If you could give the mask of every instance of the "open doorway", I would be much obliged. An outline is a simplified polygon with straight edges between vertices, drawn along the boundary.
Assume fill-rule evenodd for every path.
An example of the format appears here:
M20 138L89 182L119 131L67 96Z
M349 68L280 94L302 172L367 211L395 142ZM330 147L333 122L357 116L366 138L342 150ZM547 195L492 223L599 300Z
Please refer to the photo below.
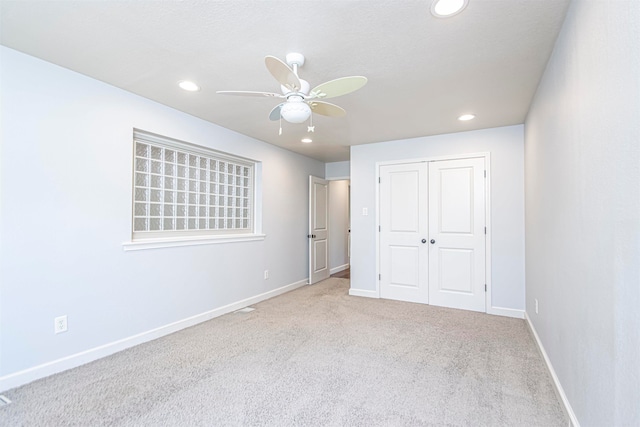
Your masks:
M329 261L330 273L332 277L349 278L350 268L350 180L346 179L329 181L329 231L330 235L329 240Z

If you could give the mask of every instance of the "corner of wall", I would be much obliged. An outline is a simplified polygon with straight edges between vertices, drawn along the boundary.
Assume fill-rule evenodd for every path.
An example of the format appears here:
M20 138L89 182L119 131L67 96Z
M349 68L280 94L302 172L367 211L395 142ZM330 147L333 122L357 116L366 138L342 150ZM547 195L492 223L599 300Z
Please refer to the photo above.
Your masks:
M536 344L536 346L544 361L553 383L555 391L562 405L564 411L570 422L572 427L581 427L568 399L552 364L527 312L524 312L524 317L529 330Z

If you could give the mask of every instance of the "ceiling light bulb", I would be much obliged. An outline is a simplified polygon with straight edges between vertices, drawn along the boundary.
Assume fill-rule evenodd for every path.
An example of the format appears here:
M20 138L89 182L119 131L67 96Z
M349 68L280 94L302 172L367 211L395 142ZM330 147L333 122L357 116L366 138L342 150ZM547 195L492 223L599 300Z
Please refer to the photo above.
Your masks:
M471 114L465 114L458 117L458 120L463 121L467 121L471 120L475 118L475 115Z
M290 97L286 103L282 107L280 111L282 118L291 123L302 123L310 117L311 113L311 109L309 105L303 101L301 97L294 96L296 97Z
M300 141L303 143L311 143L312 141L312 139L310 138L304 138Z
M459 13L466 8L469 0L434 0L431 7L431 13L435 16L440 18L453 16Z
M195 83L191 81L184 80L178 82L179 87L183 89L184 90L193 92L195 91L199 91L200 87Z

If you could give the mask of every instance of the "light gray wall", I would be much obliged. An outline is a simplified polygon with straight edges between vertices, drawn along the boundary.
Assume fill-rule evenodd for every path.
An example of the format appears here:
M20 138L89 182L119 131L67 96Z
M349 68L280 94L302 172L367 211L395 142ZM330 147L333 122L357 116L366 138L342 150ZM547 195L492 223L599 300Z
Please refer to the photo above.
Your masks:
M350 176L350 161L343 161L341 162L333 162L325 164L325 177L328 179L338 179L336 178L344 179L348 179Z
M329 181L329 251L330 269L334 269L349 264L348 251L349 210L349 180Z
M491 222L490 231L492 239L492 307L519 310L524 310L524 192L523 125L507 127L355 146L351 146L351 228L352 232L351 261L351 288L362 290L376 290L376 162L483 152L491 152ZM368 216L362 216L363 207L368 209Z
M526 309L581 426L640 426L640 40L640 2L634 1L573 1L525 123L526 193ZM539 314L535 314L535 298L539 303Z
M330 268L333 269L345 265L349 263L348 250L349 206L349 190L350 164L349 160L340 162L325 163L325 175L326 179L335 180L330 182L330 231L329 248Z
M2 138L0 213L1 358L0 377L151 330L307 278L308 175L324 176L324 164L228 130L97 81L1 46ZM123 252L122 243L131 240L132 133L133 127L262 161L263 241ZM64 314L68 315L69 332L53 335L53 318ZM263 280L263 270L270 269L270 280ZM212 96L204 92L185 96Z

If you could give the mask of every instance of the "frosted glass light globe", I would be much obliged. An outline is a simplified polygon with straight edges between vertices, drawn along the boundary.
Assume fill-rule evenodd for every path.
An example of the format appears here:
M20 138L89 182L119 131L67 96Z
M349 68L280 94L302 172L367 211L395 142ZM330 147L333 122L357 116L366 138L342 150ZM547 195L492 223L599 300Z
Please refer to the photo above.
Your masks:
M311 109L308 104L302 101L303 98L295 97L299 99L291 99L282 106L281 111L281 115L287 122L294 123L302 123L310 117L311 113Z

